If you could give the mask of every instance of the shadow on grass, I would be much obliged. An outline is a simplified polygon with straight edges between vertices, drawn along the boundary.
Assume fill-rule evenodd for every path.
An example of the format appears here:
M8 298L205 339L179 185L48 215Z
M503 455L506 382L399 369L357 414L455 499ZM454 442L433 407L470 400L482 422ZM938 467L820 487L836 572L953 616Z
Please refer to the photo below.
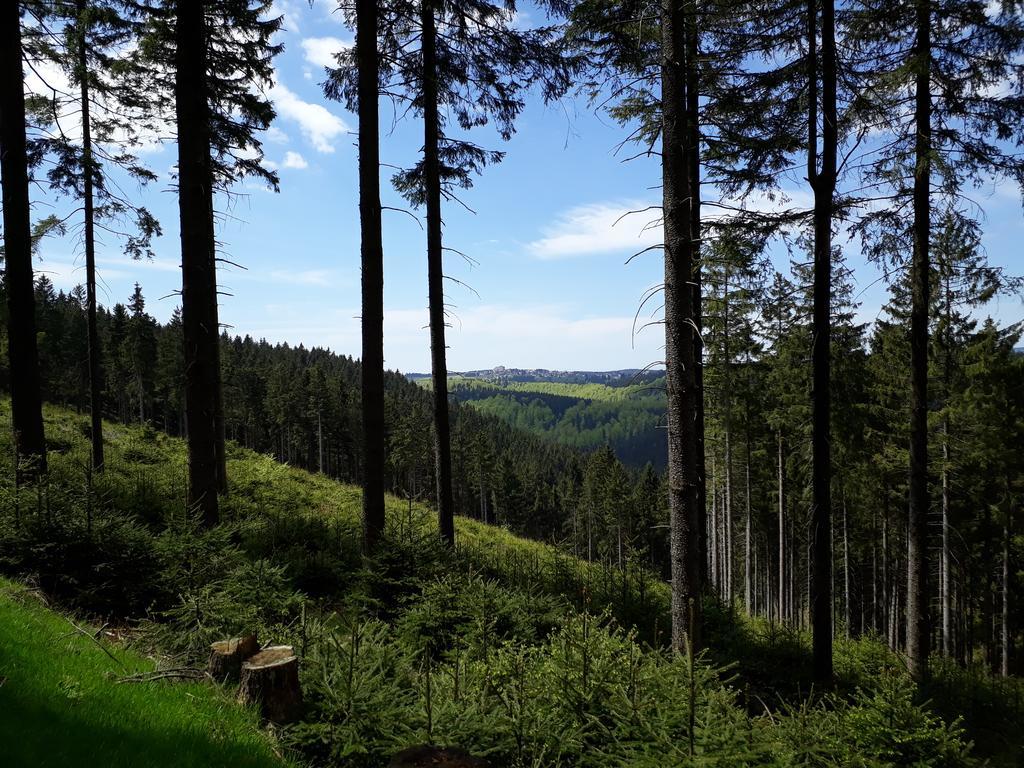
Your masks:
M85 766L89 765L118 766L147 766L151 768L193 766L238 766L248 768L261 768L281 765L246 744L217 738L216 724L200 721L198 712L195 727L166 729L155 723L147 723L143 714L120 726L99 722L94 718L80 715L73 704L56 700L45 701L0 691L0 741L4 746L4 764L10 766Z

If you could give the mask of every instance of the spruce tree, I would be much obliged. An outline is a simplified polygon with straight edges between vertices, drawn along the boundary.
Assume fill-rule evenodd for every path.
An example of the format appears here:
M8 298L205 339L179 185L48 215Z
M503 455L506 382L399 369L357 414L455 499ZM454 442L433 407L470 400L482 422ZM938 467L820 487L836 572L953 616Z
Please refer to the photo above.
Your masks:
M221 377L214 194L218 192L230 194L233 183L250 176L277 188L277 175L265 167L259 133L268 127L274 116L273 108L262 92L273 76L272 59L282 48L269 41L282 22L280 18L266 18L270 0L217 0L203 4L185 0L170 0L160 5L144 5L149 30L141 43L162 109L173 112L178 131L178 184L182 247L182 320L185 349L185 400L190 459L190 505L200 505L204 519L211 525L219 517L216 495L227 490L224 410Z
M743 525L744 605L748 611L751 603L751 527L749 493L740 494L734 480L740 434L745 434L749 443L749 422L733 396L741 390L740 360L749 360L756 346L752 316L760 287L760 259L764 243L760 237L746 238L741 228L722 226L705 252L702 275L707 291L703 321L706 353L704 390L712 429L720 432L722 477L724 489L723 509L725 520L726 553L723 597L730 604L735 583L732 573L736 550L732 543L736 527L733 523L733 513L738 507L737 499L742 495L748 503ZM739 423L743 424L742 431L736 429ZM749 471L743 476L749 479Z
M34 114L48 125L48 137L38 142L40 152L46 152L54 162L47 174L52 190L81 199L82 223L81 232L85 261L88 355L88 375L93 469L100 471L103 467L102 402L104 389L96 296L96 223L121 237L125 252L134 259L151 255L151 238L160 234L159 224L147 209L124 197L116 183L109 183L106 166L115 166L143 184L156 179L155 174L140 164L131 151L143 132L151 134L156 129L147 110L152 106L138 56L124 53L139 33L141 16L121 2L77 2L49 5L49 15L39 20L49 38L60 43L41 45L39 53L63 68L78 93L60 95L56 88L38 96ZM64 129L60 116L70 112L80 119L80 138Z
M965 385L963 351L971 339L977 324L975 313L1000 292L1011 293L1020 289L1021 279L1006 274L1004 270L989 264L981 247L981 234L979 224L962 210L955 207L948 207L940 213L933 233L932 310L931 378L942 405L938 412L939 429L936 438L941 456L940 480L941 536L938 575L940 625L939 636L941 654L951 656L954 652L954 622L953 593L958 587L954 564L954 543L962 501L955 489L960 474L958 457L959 431L956 414L956 404Z
M813 232L814 274L812 338L812 547L813 565L811 610L813 629L813 674L818 683L831 684L833 666L831 482L831 335L832 235L835 193L837 180L838 129L835 3L830 0L807 0L808 130L807 177L814 195Z
M981 0L916 0L904 3L864 3L844 13L852 55L858 62L859 77L871 83L870 107L864 114L868 126L887 126L880 149L859 165L865 186L875 196L891 200L891 204L865 214L857 226L866 237L869 255L903 267L902 253L910 252L911 368L909 435L907 646L910 669L916 680L926 678L931 632L929 564L928 412L929 408L928 361L932 263L933 211L938 201L955 202L966 187L987 183L992 176L1005 176L1019 183L1024 179L1024 159L1012 147L1023 138L1020 127L1024 121L1024 82L1019 57L1024 48L1024 23L1015 4L986 3ZM914 109L903 108L910 93ZM913 214L909 219L902 213L908 205Z
M219 331L216 316L215 244L213 235L211 129L207 84L208 56L207 21L201 3L178 0L174 22L175 105L178 153L178 188L182 260L182 315L185 350L185 395L189 453L188 505L199 511L206 525L218 522L218 463L215 419L218 372L216 348L219 343Z
M378 5L371 0L356 0L356 24L357 90L359 129L359 172L362 280L362 347L363 487L364 550L369 554L375 550L383 533L385 521L384 502L384 418L383 345L383 253L381 225L378 95L379 63L377 47L378 27Z
M47 470L46 448L43 425L32 262L32 233L29 202L29 178L21 30L21 3L4 2L0 17L0 175L2 179L5 279L8 314L8 355L10 363L13 430L18 481L30 481Z

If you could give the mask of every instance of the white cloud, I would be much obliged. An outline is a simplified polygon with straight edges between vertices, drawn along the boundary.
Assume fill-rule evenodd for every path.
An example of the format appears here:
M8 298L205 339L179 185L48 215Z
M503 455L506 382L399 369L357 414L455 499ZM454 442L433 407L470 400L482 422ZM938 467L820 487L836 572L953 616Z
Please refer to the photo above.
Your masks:
M303 39L301 43L307 61L311 64L321 67L336 67L335 55L342 50L352 46L352 42L343 40L337 37L327 36L325 37L315 37Z
M269 15L272 18L279 17L283 17L282 22L283 30L287 32L300 32L299 13L292 0L274 0L271 11Z
M558 259L621 251L627 255L660 243L662 239L661 229L655 224L661 213L649 203L637 201L615 201L577 206L559 215L555 222L544 229L544 236L527 244L528 251L540 259Z
M308 163L299 153L292 151L287 151L282 166L283 168L296 169L304 169L308 167Z
M768 214L787 212L791 213L808 212L813 211L814 199L812 191L807 187L797 187L772 191L756 190L742 200L723 198L716 200L705 200L702 205L702 218L707 222L732 216L739 212Z
M273 99L276 110L281 116L298 124L303 134L318 152L331 154L334 150L333 141L339 136L349 131L349 126L339 117L321 105L304 101L278 81L269 91L269 95Z
M269 127L265 133L265 137L268 142L279 144L284 144L288 143L289 139L288 135L278 127L273 125Z
M613 253L619 253L627 257L644 249L660 245L663 240L660 205L657 201L625 200L589 204L573 207L558 215L554 221L543 229L543 236L528 243L527 250L539 259L550 260ZM734 215L738 211L767 213L772 212L811 210L814 199L808 190L797 188L771 194L759 191L752 194L742 201L731 200L705 201L702 211L704 221L712 221Z

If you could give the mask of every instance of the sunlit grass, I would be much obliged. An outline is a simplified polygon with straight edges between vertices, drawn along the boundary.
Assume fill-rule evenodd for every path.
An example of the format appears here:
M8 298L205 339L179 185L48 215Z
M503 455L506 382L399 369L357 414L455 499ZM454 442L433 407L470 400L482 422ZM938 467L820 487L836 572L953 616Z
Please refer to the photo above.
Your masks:
M49 610L35 593L14 582L0 579L0 740L4 766L279 766L287 764L275 755L268 737L258 731L255 714L240 707L213 684L169 682L119 683L119 677L155 669L153 661L103 641L111 655L60 615Z

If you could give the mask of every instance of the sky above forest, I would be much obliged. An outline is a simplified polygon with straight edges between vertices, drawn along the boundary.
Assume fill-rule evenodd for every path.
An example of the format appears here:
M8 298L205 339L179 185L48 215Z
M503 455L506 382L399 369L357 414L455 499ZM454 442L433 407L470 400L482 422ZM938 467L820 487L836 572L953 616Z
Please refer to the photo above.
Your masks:
M632 254L661 241L655 220L660 172L655 158L625 159L637 153L634 146L619 147L628 131L594 110L583 95L571 95L552 105L531 99L520 119L516 136L505 145L488 128L474 132L475 142L507 152L504 163L488 168L461 197L466 207L451 203L444 209L445 245L468 255L446 254L447 298L451 313L448 362L450 371L506 366L571 370L605 370L643 367L663 359L661 326L649 325L650 311L634 319L645 291L661 282L661 252L651 251L625 264ZM274 85L268 91L279 116L264 138L265 156L281 175L279 194L254 183L242 183L232 198L220 197L222 256L242 266L223 265L218 276L223 292L220 317L232 333L359 356L359 235L355 116L323 97L320 85L334 52L352 43L352 35L330 1L276 0L275 12L285 17ZM127 302L135 282L142 284L150 314L165 322L177 305L180 282L177 201L171 189L176 150L172 140L147 147L141 157L161 178L143 190L126 182L125 191L145 202L164 226L152 260L133 262L122 254L116 238L106 236L98 251L101 303ZM408 372L429 370L425 241L421 211L384 210L386 366ZM991 262L1024 274L1024 222L1018 188L1008 181L969 193L983 211L983 244ZM387 166L411 166L422 143L422 125L413 115L399 116L387 101L382 102L381 160ZM35 267L64 290L84 281L84 255L75 233L42 242ZM837 242L854 272L860 320L871 323L886 300L886 287L876 267L865 264L857 244L840 235ZM984 311L1005 324L1024 318L1021 296L996 300ZM806 184L795 176L782 184L792 206L809 206ZM390 208L409 209L390 188L391 167L382 168L382 203ZM36 192L35 217L67 207ZM516 17L519 24L541 23L538 11L528 8ZM782 269L790 257L778 246L772 257Z

